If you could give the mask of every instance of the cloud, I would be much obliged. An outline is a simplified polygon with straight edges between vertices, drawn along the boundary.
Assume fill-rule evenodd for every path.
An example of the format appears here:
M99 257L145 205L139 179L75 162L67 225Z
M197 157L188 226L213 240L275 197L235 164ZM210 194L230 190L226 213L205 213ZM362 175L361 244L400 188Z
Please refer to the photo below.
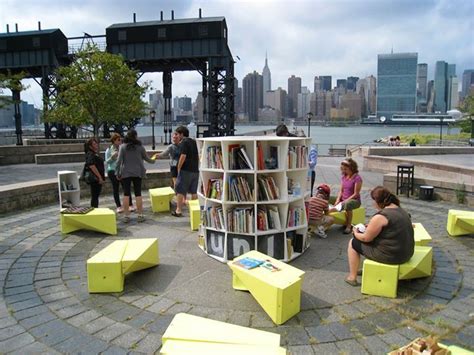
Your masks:
M428 63L429 77L433 77L435 62L440 59L457 64L457 75L462 75L462 70L474 68L474 16L474 0L363 0L359 1L347 0L263 0L243 1L209 0L176 1L168 0L159 2L136 0L132 2L123 0L85 1L24 1L0 0L0 25L19 23L21 30L34 29L38 20L42 20L43 28L59 27L68 36L77 36L85 32L93 34L103 34L108 26L114 23L131 22L133 12L137 13L137 21L158 19L160 10L165 11L165 18L170 18L170 10L175 9L175 18L197 17L198 9L202 8L203 16L225 16L229 30L229 45L234 57L238 55L242 59L236 63L235 72L240 84L243 77L254 70L261 72L264 64L265 50L269 55L269 64L272 74L272 86L287 88L287 79L292 74L302 77L303 84L312 90L314 75L333 75L333 86L337 77L377 75L377 54L390 52L392 48L396 52L418 52L418 62ZM196 73L174 73L173 96L186 94L194 99L201 88L201 78ZM160 89L162 85L160 73L146 75L153 80L153 87ZM38 97L35 102L41 102L40 96L31 94Z

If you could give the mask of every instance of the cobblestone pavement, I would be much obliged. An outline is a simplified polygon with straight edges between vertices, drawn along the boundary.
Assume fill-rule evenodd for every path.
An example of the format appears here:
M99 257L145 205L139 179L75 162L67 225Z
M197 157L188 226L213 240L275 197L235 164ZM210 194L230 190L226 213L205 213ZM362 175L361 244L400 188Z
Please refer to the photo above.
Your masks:
M0 321L0 353L153 353L161 347L161 336L176 313L184 312L282 334L282 344L294 354L366 354L382 354L421 335L439 334L446 343L454 343L474 350L474 241L472 237L449 238L445 230L448 209L461 207L444 203L403 199L402 204L412 215L414 221L422 223L433 238L435 269L432 277L400 282L397 300L362 295L359 289L345 284L343 280L347 270L346 250L348 239L336 225L330 230L328 239L313 239L310 249L291 264L306 271L302 289L302 311L282 326L275 326L249 294L232 290L229 267L206 256L197 246L197 233L189 231L189 218L174 218L165 213L152 214L147 204L146 222L138 224L134 215L129 225L118 219L118 235L114 237L86 231L63 235L59 231L57 206L47 206L0 216ZM123 294L89 294L87 290L86 260L114 240L157 236L160 246L160 266L127 276ZM337 184L337 168L321 161L317 179ZM362 173L368 186L377 184L380 176ZM364 205L368 207L367 216L375 211L370 208L367 189L363 192ZM112 198L105 197L100 200L104 206L112 207Z

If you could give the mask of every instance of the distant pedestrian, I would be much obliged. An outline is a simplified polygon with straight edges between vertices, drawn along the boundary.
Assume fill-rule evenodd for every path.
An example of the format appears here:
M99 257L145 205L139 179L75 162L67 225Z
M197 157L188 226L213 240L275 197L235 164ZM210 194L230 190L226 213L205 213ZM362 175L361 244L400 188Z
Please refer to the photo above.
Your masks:
M143 161L147 161L149 163L155 163L155 160L148 157L145 149L142 144L138 139L136 130L133 129L128 131L124 140L124 144L120 145L116 169L117 177L122 180L122 184L124 192L123 206L125 215L124 220L125 224L129 222L129 204L131 193L131 185L133 185L138 214L138 222L144 222L142 192L142 180L146 174L146 170Z
M177 168L177 173L178 171L175 188L177 196L177 203L176 210L172 212L172 216L181 217L182 215L182 208L184 204L184 200L189 192L192 196L193 200L197 199L197 192L199 176L199 157L197 145L195 140L189 137L189 131L187 127L183 126L178 126L175 131L179 138L180 142L179 146L180 152Z
M119 148L122 141L122 137L117 133L113 133L110 139L111 143L112 143L105 153L105 160L107 168L107 175L111 182L113 190L113 195L117 210L118 214L119 213L123 212L123 208L121 204L120 193L120 189L121 181L118 180L116 174L116 168L118 156ZM135 209L133 205L131 195L129 203L130 205L130 210L133 212Z
M401 140L399 136L396 136L395 140L394 138L394 145L396 146L400 146L401 142Z
M387 145L391 146L394 146L395 144L394 137L390 136L389 139L389 144Z
M296 135L289 132L288 128L285 124L281 124L277 126L275 130L275 134L278 136L287 137L296 137Z
M415 147L416 145L416 141L414 137L409 144L409 146Z
M178 176L177 166L180 155L179 142L180 144L180 136L175 132L173 132L172 137L172 144L168 145L168 146L163 152L155 154L155 159L161 159L170 158L170 172L171 172L173 188L175 188L177 176Z
M317 145L312 144L310 149L309 156L309 171L311 184L310 185L310 195L312 198L313 194L313 190L315 181L316 174L315 169L317 164L318 154L318 150Z
M95 138L90 138L85 145L85 151L86 155L85 160L85 168L90 174L91 178L86 182L90 185L91 201L91 207L97 208L99 205L99 197L101 192L105 177L104 172L104 161L100 155L99 146L99 141Z

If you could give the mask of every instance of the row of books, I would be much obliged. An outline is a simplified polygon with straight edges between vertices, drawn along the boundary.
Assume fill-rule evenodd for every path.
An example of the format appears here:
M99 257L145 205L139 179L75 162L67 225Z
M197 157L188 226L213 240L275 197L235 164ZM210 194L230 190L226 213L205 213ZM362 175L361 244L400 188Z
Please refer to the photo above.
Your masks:
M278 169L279 165L280 147L278 146L269 146L269 154L267 158L264 158L264 154L262 144L259 142L257 142L257 164L258 170L273 169Z
M229 145L229 166L231 170L254 170L253 165L246 151L245 146L237 144Z
M242 176L230 176L229 181L229 201L235 201L239 202L248 201L253 201L253 197L252 190L246 178Z
M258 187L258 197L259 201L264 201L275 200L279 199L280 193L279 195L279 190L275 182L273 177L271 176L260 175L257 179Z
M302 225L305 221L305 215L306 213L304 208L302 207L290 207L288 211L287 227L294 227Z
M277 206L259 206L257 212L257 226L258 230L263 231L274 229L281 230L281 226L280 217Z
M220 200L222 197L222 188L223 184L222 179L217 178L215 179L209 179L208 181L206 193L206 197L209 198L216 199Z
M227 215L228 231L236 233L254 233L254 211L253 207L241 207L239 208L235 208L227 210Z
M220 146L209 146L207 149L206 153L207 167L213 169L223 169L222 150Z
M205 211L205 215L203 220L207 227L210 227L216 229L223 230L225 229L224 218L224 214L222 206L210 206L212 207L208 207Z
M307 168L308 166L308 147L306 146L290 146L288 152L288 169Z

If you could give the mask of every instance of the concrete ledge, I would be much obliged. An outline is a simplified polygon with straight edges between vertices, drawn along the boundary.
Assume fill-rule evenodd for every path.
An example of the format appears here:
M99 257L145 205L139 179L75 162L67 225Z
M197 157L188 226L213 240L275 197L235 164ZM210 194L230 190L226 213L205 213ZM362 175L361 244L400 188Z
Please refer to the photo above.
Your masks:
M435 198L441 200L458 203L456 194L456 190L460 190L463 184L455 182L432 178L423 178L415 177L414 181L415 189L415 195L419 195L419 187L423 185L429 185L434 187ZM474 184L468 184L464 183L465 205L470 207L474 207ZM383 185L393 192L396 192L396 173L391 173L383 175Z
M441 180L455 182L462 184L470 185L474 184L474 169L463 167L456 165L433 163L425 161L420 161L411 158L379 156L364 156L363 169L366 170L384 173L396 173L398 164L409 162L415 164L415 178L428 176L435 179L439 178Z
M25 146L0 146L1 165L20 164L35 164L35 155L40 154L74 153L81 153L84 158L84 145L76 143L74 144L63 144L47 145Z
M38 206L48 204L57 203L59 208L58 186L56 177L51 179L40 180L22 183L0 186L0 214L28 209ZM161 169L159 170L149 170L146 177L143 181L143 189L145 190L150 188L170 186L171 180L171 175L168 169ZM110 182L107 178L102 190L101 196L112 195L112 187ZM81 183L81 199L90 196L90 188L86 183Z
M73 152L71 153L61 153L39 154L35 154L35 163L40 165L43 164L69 163L84 162L85 158L84 152ZM103 159L105 158L105 152L101 152L100 154Z
M428 155L451 154L474 154L474 147L464 146L466 147L451 147L441 146L439 147L433 146L399 147L376 147L370 146L365 153L368 155L385 156L393 156L416 155Z

